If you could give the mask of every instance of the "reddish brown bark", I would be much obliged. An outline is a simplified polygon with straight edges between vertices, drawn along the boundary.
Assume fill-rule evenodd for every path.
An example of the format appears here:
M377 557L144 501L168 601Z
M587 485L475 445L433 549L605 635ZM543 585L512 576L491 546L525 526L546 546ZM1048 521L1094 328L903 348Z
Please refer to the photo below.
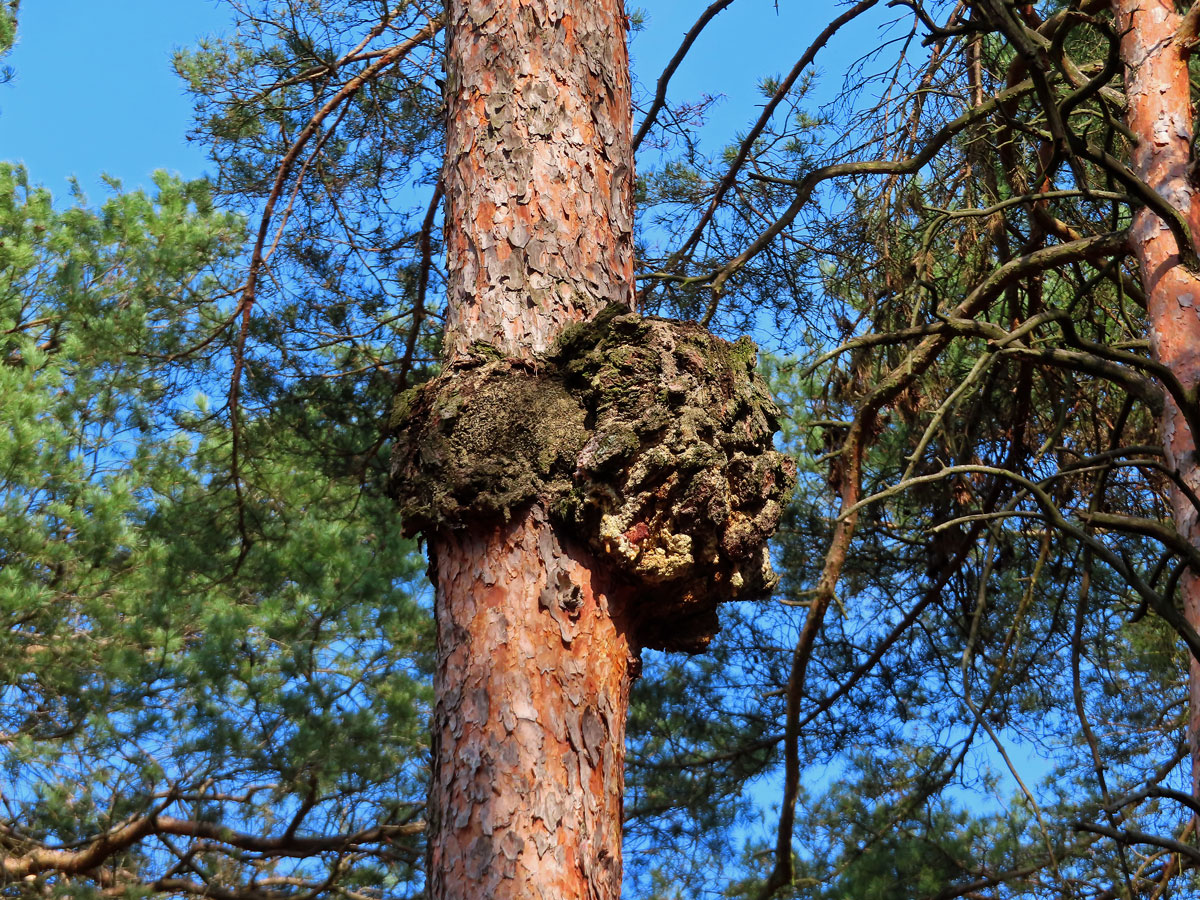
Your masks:
M436 556L438 653L435 687L438 698L434 726L436 768L432 790L430 885L433 898L619 898L624 727L633 654L612 587L590 553L561 540L537 507L511 524L441 535Z
M447 7L447 154L444 173L447 200L448 306L445 341L447 360L453 360L479 339L511 356L527 358L545 351L565 324L588 317L611 302L633 306L631 102L622 0L452 0Z
M1182 21L1172 0L1112 0L1122 38L1121 52L1125 67L1128 124L1138 139L1132 163L1137 174L1177 209L1189 223L1194 243L1200 224L1200 204L1193 204L1193 187L1188 176L1192 135L1192 124L1187 59L1190 49L1179 33ZM1144 209L1135 216L1131 234L1148 303L1152 351L1157 360L1167 365L1188 391L1200 383L1200 279L1181 264L1178 244L1162 220ZM1197 464L1195 438L1173 397L1168 393L1162 423L1163 442L1168 462L1193 490L1200 489L1200 468ZM1191 749L1193 790L1200 797L1200 662L1193 658L1190 663L1188 740ZM1175 529L1195 546L1200 547L1200 517L1183 490L1174 489L1172 498ZM1200 628L1200 573L1186 572L1180 582L1186 617L1191 626Z
M480 523L430 536L437 590L438 651L431 814L430 896L443 898L616 898L621 890L620 840L625 718L633 653L614 587L593 555L556 532L540 507L517 510L508 524ZM590 317L611 302L633 307L631 107L622 0L451 0L447 5L447 152L445 168L448 313L444 341L446 362L461 358L479 340L512 357L529 359L547 350L565 325Z

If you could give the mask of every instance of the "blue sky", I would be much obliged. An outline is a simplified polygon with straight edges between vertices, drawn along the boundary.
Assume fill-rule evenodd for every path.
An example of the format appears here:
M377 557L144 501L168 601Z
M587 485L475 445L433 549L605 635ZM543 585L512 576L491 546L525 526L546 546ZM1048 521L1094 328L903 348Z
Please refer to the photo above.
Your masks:
M193 45L200 36L229 28L229 9L215 0L55 0L22 4L17 45L7 61L18 73L14 82L0 87L0 160L25 162L33 179L66 200L69 177L76 176L94 203L103 199L102 172L120 178L127 188L150 185L150 173L159 168L198 178L207 168L203 148L185 141L191 118L191 106L169 64L173 49ZM753 119L762 100L755 86L765 76L785 73L827 22L843 7L832 0L779 0L778 11L773 0L739 0L710 25L672 81L671 97L678 101L709 94L723 97L712 110L703 149L713 153ZM632 59L644 90L651 91L660 71L708 0L631 0L647 12L647 26L632 42ZM829 46L818 59L817 71L824 75L818 95L828 100L837 92L845 66L875 45L877 21L858 27ZM1017 747L1023 770L1036 781L1046 770L1046 764ZM759 786L764 804L777 800L778 785L769 778Z
M18 42L8 60L18 75L13 83L0 87L0 160L25 162L33 180L64 196L69 176L75 175L94 201L102 197L101 173L121 178L127 188L149 185L149 174L160 167L194 178L206 169L202 148L185 142L192 109L170 68L172 49L193 44L199 36L228 29L229 9L215 0L56 0L21 5ZM754 87L763 76L785 72L838 7L832 0L780 0L778 11L773 0L740 0L712 22L672 81L671 96L679 101L707 93L724 97L713 109L705 150L714 151L753 115L749 107L762 101ZM646 12L647 26L634 40L632 54L635 67L648 91L707 0L633 0ZM836 88L840 68L854 48L845 40L822 57L819 68L829 74L826 89Z
M56 0L21 5L17 45L6 61L17 71L15 81L0 88L0 160L25 162L33 179L64 195L68 177L75 174L95 201L100 199L100 175L106 172L124 180L127 187L149 186L149 174L163 167L193 178L202 173L205 161L201 147L188 145L184 138L190 122L190 105L169 66L172 49L192 44L198 36L221 28L229 21L226 9L211 0L121 0L112 3L90 0Z

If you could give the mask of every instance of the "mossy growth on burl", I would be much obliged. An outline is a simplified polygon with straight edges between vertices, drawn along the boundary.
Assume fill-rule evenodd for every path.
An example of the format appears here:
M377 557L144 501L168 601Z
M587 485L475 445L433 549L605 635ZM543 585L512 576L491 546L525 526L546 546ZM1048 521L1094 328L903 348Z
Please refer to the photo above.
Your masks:
M533 362L501 358L487 345L399 399L393 414L392 488L408 532L430 532L488 518L507 520L518 507L540 501L564 528L610 562L632 583L646 587L634 613L639 643L647 647L698 650L715 634L719 601L759 597L776 583L766 549L795 483L795 463L772 447L779 413L756 370L756 347L747 337L730 344L694 324L642 316L611 306L589 322L567 329L549 354Z

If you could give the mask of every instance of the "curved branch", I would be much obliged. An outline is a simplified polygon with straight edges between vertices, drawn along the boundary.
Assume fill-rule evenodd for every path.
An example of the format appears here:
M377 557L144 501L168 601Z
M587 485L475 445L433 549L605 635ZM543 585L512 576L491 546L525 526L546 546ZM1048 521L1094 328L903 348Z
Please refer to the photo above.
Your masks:
M658 79L655 97L632 141L631 152L635 153L654 124L658 114L665 105L667 87L672 76L689 51L692 45L709 22L732 4L735 0L715 0L701 15L684 37L683 41Z
M953 336L938 334L926 338L862 401L840 451L846 465L840 483L841 508L819 582L793 653L793 661L788 685L785 724L785 795L782 801L775 853L775 865L759 896L767 899L790 881L792 872L791 844L800 780L798 749L800 708L807 667L827 609L834 596L856 527L861 493L860 475L862 462L878 412L928 369ZM996 269L945 317L949 319L970 319L1014 282L1029 274L1074 261L1091 260L1117 252L1125 246L1125 232L1114 232L1041 249L1017 258ZM1189 627L1196 651L1200 655L1200 639ZM1106 558L1122 565L1105 547ZM1156 608L1163 606L1155 594Z
M723 199L735 182L738 174L750 155L755 143L762 134L778 106L786 97L799 77L813 62L817 54L842 27L878 4L879 0L861 0L830 23L818 36L799 59L765 107L756 122L742 142L737 155L726 171L706 210L688 238L663 266L663 271L669 271L695 247Z
M301 836L287 834L277 837L266 837L238 832L217 823L179 819L151 814L130 820L93 839L84 847L74 850L38 846L19 854L0 856L0 874L6 879L18 880L45 872L75 875L89 872L104 864L107 860L149 836L160 835L202 839L234 849L280 857L303 858L326 852L343 853L363 846L384 844L425 831L425 822L378 826L343 835Z
M916 155L900 160L879 160L833 164L819 168L789 184L796 189L796 196L786 210L754 239L745 250L725 263L722 268L695 279L699 283L710 283L714 293L719 296L726 281L749 261L767 247L777 235L791 224L802 209L809 203L816 188L826 181L842 177L865 175L900 175L913 174L929 163L946 144L971 125L990 116L1001 104L1028 94L1034 87L1031 80L1026 80L998 94L980 106L975 107L939 129ZM661 273L651 273L644 278L653 278L665 272L676 259L677 253Z
M901 485L894 485L860 501L841 514L848 517L855 516L866 506L896 494L914 485L936 481L961 474L982 474L1008 479L1023 488L1041 509L1049 525L1087 546L1125 581L1184 641L1195 658L1200 659L1200 635L1175 607L1169 598L1153 590L1132 567L1128 562L1116 554L1110 547L1089 534L1086 528L1074 524L1064 515L1045 488L1043 482L1035 482L1018 473L1000 467L980 465L948 466L936 473L912 478Z
M438 33L442 26L442 18L435 18L409 39L393 47L353 77L313 115L282 158L262 213L244 284L232 318L241 317L241 325L235 343L228 404L231 423L231 478L237 498L238 521L241 549L234 570L239 569L251 545L245 519L245 507L240 470L240 443L239 414L241 381L245 365L245 352L259 277L265 262L265 247L275 209L294 166L308 142L317 134L325 120L383 70L402 60L416 48Z
M1188 858L1195 865L1200 865L1200 850L1177 840L1130 829L1116 829L1094 823L1079 821L1072 824L1077 830L1105 836L1124 844L1144 844L1163 848Z

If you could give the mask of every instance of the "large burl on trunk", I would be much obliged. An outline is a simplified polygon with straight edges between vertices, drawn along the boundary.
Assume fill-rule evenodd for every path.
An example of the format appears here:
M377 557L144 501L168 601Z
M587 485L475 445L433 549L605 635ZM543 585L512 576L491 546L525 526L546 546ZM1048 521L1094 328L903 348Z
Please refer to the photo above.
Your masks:
M593 321L569 330L545 357L505 358L482 346L454 361L439 378L400 397L394 416L393 487L406 526L429 537L437 595L438 665L435 678L434 771L430 802L431 882L434 897L619 897L623 743L629 684L641 647L700 651L716 631L718 602L759 596L775 583L765 548L795 481L793 461L772 449L777 412L755 371L755 350L747 339L731 345L698 327L609 308Z
M447 147L444 171L448 273L444 370L439 379L401 397L394 416L393 486L404 522L427 538L436 590L437 654L429 815L429 893L432 898L606 899L620 896L624 731L629 687L642 645L699 648L715 628L716 601L759 593L771 583L764 546L790 490L794 471L770 446L776 412L755 377L753 345L720 341L695 326L639 317L633 311L631 108L621 0L451 0L447 4Z
M618 578L628 599L624 609L639 646L692 651L703 649L717 628L716 607L721 600L754 598L775 584L766 548L795 480L794 462L771 447L779 413L757 374L755 346L746 338L731 344L692 324L642 316L611 306L591 322L567 329L549 353L532 361L501 358L479 346L436 379L403 395L395 408L392 474L401 513L409 531L459 530L481 521L508 522L530 503L545 511L558 532L579 541Z

